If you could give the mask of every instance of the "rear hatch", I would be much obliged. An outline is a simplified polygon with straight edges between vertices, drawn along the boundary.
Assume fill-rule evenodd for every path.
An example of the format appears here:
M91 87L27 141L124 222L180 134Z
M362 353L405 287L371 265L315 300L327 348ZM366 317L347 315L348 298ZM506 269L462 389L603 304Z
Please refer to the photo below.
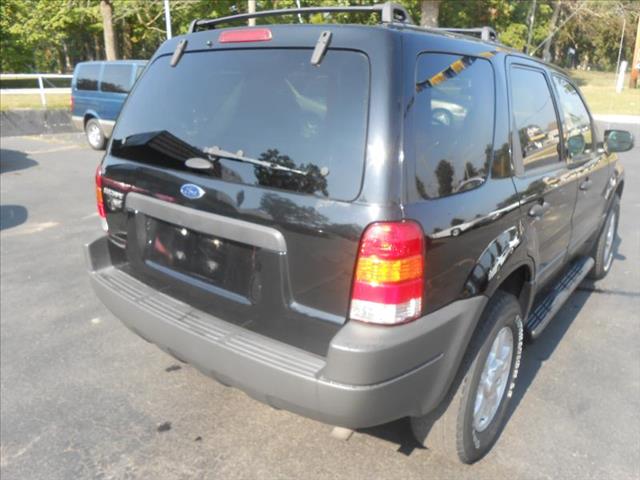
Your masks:
M363 178L369 102L370 69L368 56L357 50L330 50L319 66L311 65L311 48L260 48L187 50L173 67L170 54L158 56L146 69L118 120L104 165L104 193L110 239L126 252L121 268L173 296L222 319L323 356L331 338L347 318L351 283L359 237L370 218L366 205L356 202ZM194 160L206 169L191 168Z

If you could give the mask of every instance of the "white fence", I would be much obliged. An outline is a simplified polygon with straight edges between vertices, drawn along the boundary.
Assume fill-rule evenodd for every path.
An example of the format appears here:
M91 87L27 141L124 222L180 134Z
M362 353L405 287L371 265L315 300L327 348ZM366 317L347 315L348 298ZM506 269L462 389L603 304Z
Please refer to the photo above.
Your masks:
M71 92L71 87L62 88L54 86L46 79L70 79L74 76L70 74L45 74L37 73L35 74L0 74L0 81L11 80L37 80L38 84L38 88L4 88L0 89L0 94L39 94L43 108L46 107L46 93L57 93L62 94ZM50 84L45 87L45 83Z

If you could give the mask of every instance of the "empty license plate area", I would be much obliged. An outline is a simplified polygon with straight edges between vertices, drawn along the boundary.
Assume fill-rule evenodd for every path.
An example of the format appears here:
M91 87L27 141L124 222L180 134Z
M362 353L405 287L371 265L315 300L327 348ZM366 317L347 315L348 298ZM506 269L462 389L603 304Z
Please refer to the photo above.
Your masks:
M146 216L143 222L135 222L139 225L143 223L145 240L143 254L143 260L148 266L165 268L181 274L186 275L243 296L248 296L252 277L256 266L256 247L198 232L150 217Z

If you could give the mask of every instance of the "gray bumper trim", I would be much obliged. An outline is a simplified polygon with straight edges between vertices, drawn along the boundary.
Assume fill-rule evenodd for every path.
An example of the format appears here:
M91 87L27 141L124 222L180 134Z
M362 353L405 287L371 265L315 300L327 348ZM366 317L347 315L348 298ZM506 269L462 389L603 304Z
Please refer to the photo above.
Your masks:
M333 340L326 359L247 330L195 309L152 288L110 264L108 240L104 237L86 246L92 286L100 299L123 323L137 334L224 384L238 387L256 399L277 408L283 408L320 421L349 428L359 428L381 424L406 416L421 415L435 408L444 395L456 369L468 339L484 301L483 297L457 302L454 309L463 313L450 317L445 308L435 313L444 313L450 321L443 321L433 314L411 323L411 331L402 326L382 329L349 321ZM429 337L440 343L435 350L424 350L432 347Z
M79 116L72 116L72 122L75 128L79 129L80 130L84 130L84 121L83 117Z

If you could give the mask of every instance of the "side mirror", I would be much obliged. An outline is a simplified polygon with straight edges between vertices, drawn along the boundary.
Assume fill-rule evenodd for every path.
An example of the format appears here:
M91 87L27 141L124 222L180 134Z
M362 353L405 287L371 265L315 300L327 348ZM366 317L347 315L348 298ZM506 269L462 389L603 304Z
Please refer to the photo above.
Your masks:
M633 136L629 131L623 130L606 130L604 133L604 145L608 153L621 152L625 152L631 150L634 146L634 140Z
M567 150L570 156L572 157L579 154L583 153L585 148L585 142L583 134L579 134L568 137L567 142Z

